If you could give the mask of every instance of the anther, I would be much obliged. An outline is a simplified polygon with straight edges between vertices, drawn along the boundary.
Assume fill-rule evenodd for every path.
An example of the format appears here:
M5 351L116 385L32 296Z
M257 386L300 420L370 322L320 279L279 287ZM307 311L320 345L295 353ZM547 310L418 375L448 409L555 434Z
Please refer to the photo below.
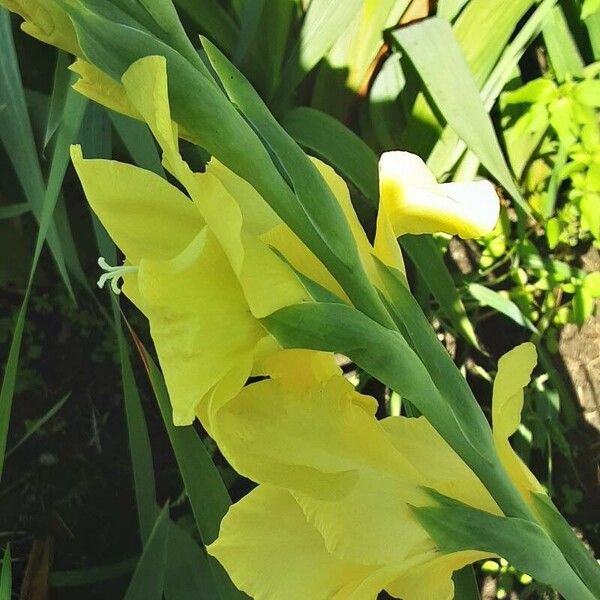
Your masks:
M104 257L99 257L97 262L101 269L105 271L100 277L97 282L98 287L102 289L108 280L110 282L111 288L114 293L118 295L122 292L119 286L119 279L123 278L124 275L128 273L137 272L139 267L135 266L126 265L118 266L112 266L108 264Z

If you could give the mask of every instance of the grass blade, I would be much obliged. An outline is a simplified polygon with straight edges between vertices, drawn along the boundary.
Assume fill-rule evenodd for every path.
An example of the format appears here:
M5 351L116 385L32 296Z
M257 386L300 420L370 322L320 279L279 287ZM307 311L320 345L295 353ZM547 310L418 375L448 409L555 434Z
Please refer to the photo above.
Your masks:
M207 450L192 426L184 427L177 427L173 424L171 406L164 380L157 366L138 338L131 332L145 366L158 403L185 487L199 533L204 544L210 544L218 535L220 522L227 511L231 502L228 492ZM224 600L245 598L244 594L236 589L219 563L211 557L208 557L210 568L220 598Z
M71 89L66 104L69 110L70 120L63 120L58 134L47 187L44 194L39 226L26 293L17 317L10 347L3 380L0 389L0 481L1 481L5 456L8 428L14 392L24 325L34 277L45 240L51 226L53 214L68 161L69 146L77 134L88 101ZM4 12L0 12L0 28L2 25Z
M415 265L433 296L438 303L442 312L457 332L469 343L476 348L480 347L474 330L453 279L445 265L440 250L431 236L419 236L405 235L400 238L402 247Z
M331 116L312 108L304 107L299 107L288 112L282 120L282 124L289 134L304 148L317 154L341 172L376 206L378 199L378 184L377 157L365 143L353 132Z
M436 105L448 123L492 174L527 212L530 212L513 180L505 161L490 119L481 100L476 84L471 75L465 59L448 23L439 18L432 18L401 29L393 34L394 41L406 52Z
M0 6L0 140L7 150L8 155L24 193L41 228L44 201L45 187L23 89L11 28L10 13ZM71 287L60 241L53 223L48 225L47 240L57 267L66 286L71 292Z
M7 360L2 383L0 390L0 481L2 480L2 476L5 457L6 445L9 424L17 372L24 325L30 294L30 288L28 288L23 302L19 311L15 325Z
M11 600L12 582L11 555L10 546L8 543L4 551L2 563L2 568L0 572L0 600Z
M47 121L45 130L43 146L46 148L49 142L56 132L60 124L63 114L68 91L71 81L71 74L68 68L71 62L71 58L69 54L59 49L57 56L57 60L55 69Z
M0 206L0 219L7 219L16 217L27 213L31 211L31 207L26 203L11 204L13 205Z
M297 42L287 59L284 67L276 94L276 101L280 104L286 99L303 79L326 54L350 24L362 6L362 0L348 0L342 3L335 0L312 0L305 16Z
M221 3L216 0L174 0L175 5L188 15L189 17L200 30L208 35L212 41L231 57L236 47L237 41L239 37L239 27L233 19L224 8Z
M479 284L471 283L468 287L469 293L481 304L492 308L503 314L521 326L531 330L534 333L539 333L534 324L526 317L522 313L518 306L509 299L501 295L497 292Z
M12 454L33 435L59 411L66 402L72 393L68 392L57 402L41 417L33 424L19 441L6 452L5 460Z
M560 6L556 6L553 10L550 18L546 23L543 29L543 36L547 49L549 58L553 68L555 75L559 82L563 82L568 76L583 77L584 73L583 69L584 64L562 9Z
M50 585L55 588L70 587L81 587L89 585L93 585L121 577L125 575L133 572L139 561L139 556L121 561L117 563L82 569L62 571L53 571L50 575Z
M167 547L170 529L169 524L169 509L168 502L158 515L125 595L123 600L162 600L163 595L167 558Z

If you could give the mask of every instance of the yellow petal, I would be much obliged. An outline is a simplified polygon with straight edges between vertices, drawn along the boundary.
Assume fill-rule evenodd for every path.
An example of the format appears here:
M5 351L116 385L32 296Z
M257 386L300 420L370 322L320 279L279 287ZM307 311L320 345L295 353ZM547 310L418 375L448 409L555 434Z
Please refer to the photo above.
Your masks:
M417 504L429 501L417 487L426 481L395 449L373 414L365 408L363 399L342 376L334 376L324 384L294 389L288 381L266 380L246 387L219 412L218 421L221 438L216 440L224 455L238 471L256 481L290 489L325 540L328 550L343 558L368 564L384 564L393 559L395 565L428 537L413 517L405 502Z
M90 99L108 108L117 112L137 119L141 118L138 112L129 101L122 85L116 81L92 64L82 59L77 59L69 68L80 76L73 88L80 93Z
M272 379L277 379L294 389L310 388L316 383L323 384L332 377L341 375L342 371L337 365L333 353L296 349L287 349L276 352L271 352L255 364L254 374L268 376Z
M508 439L518 428L524 400L524 393L523 388L527 386L532 372L536 364L537 356L534 344L527 342L516 347L500 358L498 365L498 371L494 382L492 406L493 435L497 451L505 468L524 497L529 502L529 491L543 492L544 490L535 477L512 448Z
M219 538L206 549L222 563L238 588L257 600L375 600L379 591L394 577L392 569L380 569L337 559L328 553L320 535L307 521L302 511L289 493L284 490L268 486L259 486L231 508L222 522Z
M25 20L21 26L24 32L40 41L59 48L75 55L80 55L81 53L73 25L65 12L52 0L41 1L37 0L0 0L0 6L5 6L8 10L20 14Z
M373 260L374 249L369 240L359 220L352 204L348 187L344 180L332 168L316 158L312 158L312 160L336 198L345 215L359 250L359 255L364 268L370 279L379 289L384 289L379 274ZM395 236L393 242L395 249L392 256L386 256L391 262L387 263L405 272L402 256Z
M486 181L479 181L471 183L453 183L438 185L430 170L420 158L407 152L389 152L382 155L379 165L380 187L380 212L384 213L396 237L406 233L416 234L441 232L466 238L480 237L490 232L494 227L499 215L499 199L492 185ZM387 237L388 233L384 231L379 235Z
M374 253L377 258L387 265L405 273L406 271L403 258L400 247L397 241L397 236L387 213L380 202L379 212L377 216L375 242L374 243Z
M301 490L328 497L337 497L346 492L356 479L353 469L352 456L346 456L343 451L338 451L341 445L349 446L352 442L352 431L343 429L341 425L348 422L348 410L340 410L342 404L348 404L347 395L352 392L351 385L339 376L324 386L318 385L309 390L304 386L297 389L290 388L289 381L273 379L252 384L246 387L221 410L218 418L222 439L216 440L225 456L239 472L260 483L268 483ZM333 423L322 416L327 412L331 415L339 412L340 431L338 437L345 434L346 440L331 439L330 434ZM354 455L360 451L356 447Z
M241 239L242 215L236 201L219 179L211 173L194 173L180 155L178 141L178 129L171 119L165 58L160 56L148 56L137 61L123 74L122 81L129 100L148 125L163 151L163 164L184 186L196 204L207 224L221 244L236 274L240 273L243 260L243 248Z
M523 388L529 384L531 375L537 361L537 354L534 344L527 342L514 348L499 359L498 370L493 387L493 401L492 412L494 436L497 440L507 439L517 430L520 420L524 399L524 393Z
M485 487L469 468L424 417L414 418L390 417L381 421L381 425L399 453L418 471L423 474L427 486L432 488L445 495L469 505L494 514L501 515L501 511Z
M138 274L138 283L142 309L150 322L150 329L163 370L173 406L174 422L179 425L189 424L193 421L199 401L239 362L245 362L249 377L251 366L248 356L253 356L255 346L266 333L257 320L251 315L239 283L216 239L206 227L180 255L168 261L141 260ZM237 374L238 380L246 380Z
M350 303L349 299L337 281L316 257L286 224L282 223L260 236L261 241L279 251L294 268L334 294L344 301Z
M148 125L163 151L163 162L166 168L176 177L181 159L178 146L177 127L172 121L170 111L167 82L166 59L161 56L148 56L138 60L132 64L122 76L122 83L130 103L134 106L143 119Z
M205 223L192 202L176 188L154 173L126 164L110 160L87 160L83 158L80 146L72 146L71 157L90 205L112 238L126 256L129 262L136 264L143 258L162 260L172 258L184 249L198 233Z
M244 230L252 235L260 236L283 222L262 197L251 185L213 157L206 166L206 172L217 177L237 203L240 208L243 218Z
M243 247L244 257L239 278L251 311L256 318L262 318L286 306L300 303L309 300L309 296L293 271L288 265L260 240L248 235L243 236Z
M415 564L407 565L402 575L395 581L387 586L386 590L390 595L407 600L452 600L454 596L454 585L452 579L453 572L465 566L489 557L490 555L482 552L470 551L464 551L445 555L434 552L419 557Z
M252 370L252 365L254 357L253 352L246 352L236 358L235 362L231 368L213 387L196 407L196 414L209 436L215 440L221 439L222 436L219 429L218 416L221 408L231 400L245 385ZM258 343L260 346L261 339Z

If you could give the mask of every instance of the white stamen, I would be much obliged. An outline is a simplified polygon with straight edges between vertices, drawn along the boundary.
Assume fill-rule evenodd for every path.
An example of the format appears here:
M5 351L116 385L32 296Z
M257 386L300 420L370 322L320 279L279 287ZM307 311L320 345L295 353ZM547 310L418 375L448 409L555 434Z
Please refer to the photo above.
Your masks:
M98 287L102 289L106 283L106 282L110 280L111 290L118 295L122 292L119 286L119 280L127 273L138 272L138 266L127 266L123 265L119 266L110 266L103 257L99 257L97 262L103 271L107 271L100 276L97 282Z

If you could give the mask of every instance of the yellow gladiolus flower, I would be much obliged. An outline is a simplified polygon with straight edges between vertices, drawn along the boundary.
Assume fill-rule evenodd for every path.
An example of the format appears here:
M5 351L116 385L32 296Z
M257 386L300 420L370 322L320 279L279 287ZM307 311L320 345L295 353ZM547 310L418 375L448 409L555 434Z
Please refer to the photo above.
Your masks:
M129 101L121 83L113 79L101 70L86 60L79 58L68 68L78 75L79 79L73 84L73 88L82 95L101 105L117 112L131 117L137 119L142 119L139 114Z
M244 258L236 272L217 235L207 226L197 205L176 188L157 175L133 166L107 160L84 160L79 147L73 147L72 158L90 205L126 258L125 266L111 270L103 279L123 277L123 291L147 317L172 400L175 424L189 424L194 419L201 400L215 394L215 386L233 387L231 394L237 393L251 373L256 351L277 349L274 339L271 345L258 343L268 335L257 319L281 307L307 300L308 296L291 269L264 244L251 236L238 233L238 243ZM207 193L218 192L219 181L206 186Z
M66 13L51 0L0 0L0 5L22 16L24 20L21 26L22 30L29 35L43 42L59 48L76 55L81 54L74 28Z
M155 174L113 161L85 160L76 148L72 157L90 204L128 260L124 269L101 265L109 271L101 280L124 278L123 292L147 315L173 403L175 423L188 424L198 413L206 426L217 409L240 390L250 374L269 374L256 371L264 356L281 349L257 320L287 305L311 299L292 270L270 248L277 250L293 267L345 301L349 300L337 281L248 183L212 158L204 173L194 173L179 153L178 128L171 118L165 58L153 56L137 60L123 75L122 84L128 107L147 123L163 152L163 165L187 190L189 198ZM373 250L353 209L346 184L328 165L314 161L340 204L352 230L367 272L380 290L379 275L373 263Z
M374 417L374 401L355 392L351 385L336 375L313 388L296 391L292 386L269 380L250 385L220 411L221 449L236 468L262 485L231 508L223 521L219 538L207 550L224 564L237 586L258 600L331 599L373 600L382 589L405 600L448 600L453 596L452 572L487 555L477 550L443 554L411 511L411 506L427 506L435 502L423 488L430 488L473 507L497 515L503 514L481 482L424 418L390 417L378 422ZM507 443L519 422L523 391L535 363L535 350L532 344L522 344L501 359L493 396L495 441L500 458L524 496L542 489Z
M63 50L78 57L69 68L80 76L73 86L76 91L92 100L117 112L139 119L140 116L130 103L120 82L114 80L101 70L83 58L83 54L80 47L72 21L64 10L52 0L0 0L0 6L4 6L9 10L18 14L23 17L24 21L21 26L22 30L29 35L43 42Z
M395 239L405 233L417 234L441 232L466 238L474 238L484 236L494 228L499 215L499 199L491 183L487 181L438 184L433 174L419 156L406 152L395 151L382 154L379 164L380 200L375 245L375 251L378 257L389 265L394 266L398 259L399 250Z

